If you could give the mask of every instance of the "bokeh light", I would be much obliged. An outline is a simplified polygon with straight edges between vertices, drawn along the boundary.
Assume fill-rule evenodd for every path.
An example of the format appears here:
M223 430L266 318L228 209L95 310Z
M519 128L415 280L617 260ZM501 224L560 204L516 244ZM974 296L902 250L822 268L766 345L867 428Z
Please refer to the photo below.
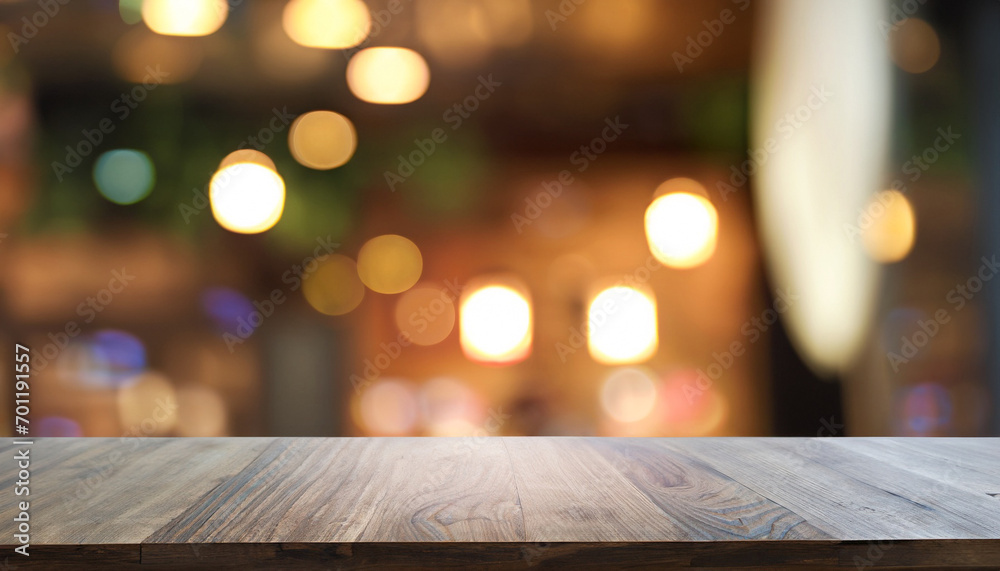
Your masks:
M354 260L339 254L331 254L327 259L322 261L316 271L309 275L303 283L303 294L310 306L320 313L333 316L346 314L356 308L361 302L365 293L365 288L358 276L357 266Z
M937 33L926 21L916 18L907 18L894 27L890 33L891 57L898 67L906 72L916 74L926 72L936 64L940 56L940 43Z
M514 288L500 283L474 288L468 285L460 303L460 340L463 351L468 358L481 362L501 364L511 363L525 359L531 350L533 322L531 303L526 295Z
M393 294L406 291L418 281L422 272L423 262L419 248L410 240L402 236L389 234L376 237L371 239L363 245L358 254L357 270L361 281L369 288L378 293Z
M453 330L456 320L456 311L452 295L448 290L442 287L435 287L429 284L419 285L405 292L397 301L395 309L395 321L400 331L408 334L413 343L425 346L434 345L444 340Z
M698 370L683 369L674 371L664 376L664 381L659 387L659 401L656 413L661 419L663 432L666 436L688 437L709 436L717 433L729 417L729 408L726 398L721 389L714 387L704 390L700 389Z
M252 149L241 149L229 153L220 163L217 170L241 163L245 163L256 164L277 172L276 167L272 159L262 152Z
M635 368L622 368L614 371L604 380L600 393L600 400L602 409L607 416L618 422L627 423L635 422L645 419L653 410L657 401L657 393L656 384L648 371Z
M345 164L354 154L357 144L356 130L350 120L340 114L329 111L313 111L299 116L292 124L289 134L289 148L294 158L304 166L319 170L328 170Z
M902 420L904 424L904 433L913 436L941 436L945 434L951 423L952 411L952 399L947 389L936 383L929 382L910 387L903 390L902 407Z
M83 436L83 431L79 424L72 419L61 417L50 416L41 418L33 425L33 434L43 437L78 437Z
M132 436L161 436L169 433L175 425L177 418L177 400L173 385L164 375L148 372L140 375L131 383L120 389L117 396L119 419L126 434Z
M339 49L349 48L360 44L367 36L371 27L371 16L365 3L360 0L291 0L285 7L282 20L284 29L290 38L300 45L316 48Z
M871 222L868 228L862 231L862 242L866 251L876 262L889 263L900 261L908 255L914 245L916 233L916 220L913 207L905 195L895 190L878 192L869 204L866 213Z
M588 312L588 347L590 354L596 361L606 364L625 364L642 362L654 355L658 347L657 312L655 300L651 291L644 288L625 286L613 286L599 292L591 301Z
M228 4L226 0L144 0L142 4L142 18L148 27L155 32L163 35L186 36L203 36L211 34L218 30L224 23L228 14Z
M225 436L227 432L227 410L225 402L216 391L208 387L197 385L179 387L176 392L177 406L177 421L176 425L178 435L184 437L212 437Z
M430 79L429 69L424 59L416 51L395 47L376 47L362 50L353 56L347 67L347 79L349 88L354 95L363 101L380 104L405 104L420 98L427 90Z
M709 200L701 196L685 192L672 192L655 198L645 212L645 228L647 239L651 252L661 263L674 268L690 268L703 264L712 256L716 247L718 231L718 218L716 210Z
M416 394L411 384L403 379L383 379L373 383L363 391L360 397L358 409L359 423L368 434L387 436L398 436L412 433L418 420L418 407Z
M207 288L200 296L201 305L203 310L210 318L221 332L227 332L231 334L237 334L240 327L253 331L254 326L249 317L255 310L253 304L247 297L235 290L223 287Z
M481 427L485 416L482 402L473 390L459 380L448 377L437 377L426 382L421 388L418 395L419 406L427 434L431 436L472 436L477 427Z
M89 388L115 388L134 381L136 375L142 372L146 366L146 350L142 341L132 334L120 330L106 329L97 332L69 345L57 361L57 370L60 378L73 382L78 382L83 386Z
M130 25L135 24L142 20L142 12L141 14L143 0L119 0L119 13L123 22Z
M93 179L100 193L106 198L112 202L123 205L133 204L147 197L154 186L155 178L155 169L149 156L144 152L128 149L119 149L106 152L96 161L93 171Z
M253 163L237 163L221 169L212 177L210 184L210 199L213 216L222 227L236 233L258 233L266 231L275 225L281 217L285 199L285 185L281 177L272 169Z

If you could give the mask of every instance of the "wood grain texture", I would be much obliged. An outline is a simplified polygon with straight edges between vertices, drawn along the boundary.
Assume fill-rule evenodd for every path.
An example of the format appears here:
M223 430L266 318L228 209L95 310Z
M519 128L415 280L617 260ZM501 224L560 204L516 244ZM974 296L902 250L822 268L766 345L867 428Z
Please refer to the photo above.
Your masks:
M13 524L7 523L5 554L9 568L72 569L139 569L464 568L605 567L764 568L1000 568L1000 439L821 438L817 439L741 438L667 439L614 438L503 438L398 438L40 439L31 447L31 558L13 555ZM11 491L17 478L13 447L5 442L0 449L0 482ZM10 492L0 499L0 518L12 523L18 499Z

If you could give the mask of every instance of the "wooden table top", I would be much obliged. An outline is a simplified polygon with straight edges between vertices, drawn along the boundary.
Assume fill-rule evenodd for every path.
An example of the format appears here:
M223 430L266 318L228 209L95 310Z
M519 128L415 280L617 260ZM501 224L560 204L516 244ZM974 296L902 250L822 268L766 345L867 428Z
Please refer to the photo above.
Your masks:
M1000 569L1000 439L810 438L492 438L378 438L36 439L31 446L2 445L0 472L5 490L0 515L9 530L3 542L10 568L245 568L460 567L490 563L490 568L618 566L873 568L926 564ZM13 521L23 500L30 500L30 558L14 554ZM18 476L14 453L27 447L30 455L30 496L14 496Z

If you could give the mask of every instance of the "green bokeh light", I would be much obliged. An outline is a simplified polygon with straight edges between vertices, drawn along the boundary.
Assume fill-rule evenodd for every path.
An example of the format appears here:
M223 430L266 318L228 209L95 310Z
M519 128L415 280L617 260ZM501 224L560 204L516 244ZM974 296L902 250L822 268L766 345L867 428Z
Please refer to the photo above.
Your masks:
M148 196L155 182L155 169L149 156L144 152L128 149L119 149L106 152L95 163L93 174L94 181L101 194L110 201L119 204L126 205L135 203Z

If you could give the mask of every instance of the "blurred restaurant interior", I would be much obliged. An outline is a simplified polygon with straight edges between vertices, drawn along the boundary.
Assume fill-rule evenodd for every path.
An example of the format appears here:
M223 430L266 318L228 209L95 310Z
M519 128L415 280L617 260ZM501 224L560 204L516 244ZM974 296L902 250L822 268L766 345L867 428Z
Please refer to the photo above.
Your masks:
M870 0L0 0L0 236L0 340L31 347L32 434L44 436L398 436L587 435L610 436L844 435L973 436L1000 434L1000 285L991 283L1000 241L1000 3L984 1ZM0 413L11 419L13 381Z

